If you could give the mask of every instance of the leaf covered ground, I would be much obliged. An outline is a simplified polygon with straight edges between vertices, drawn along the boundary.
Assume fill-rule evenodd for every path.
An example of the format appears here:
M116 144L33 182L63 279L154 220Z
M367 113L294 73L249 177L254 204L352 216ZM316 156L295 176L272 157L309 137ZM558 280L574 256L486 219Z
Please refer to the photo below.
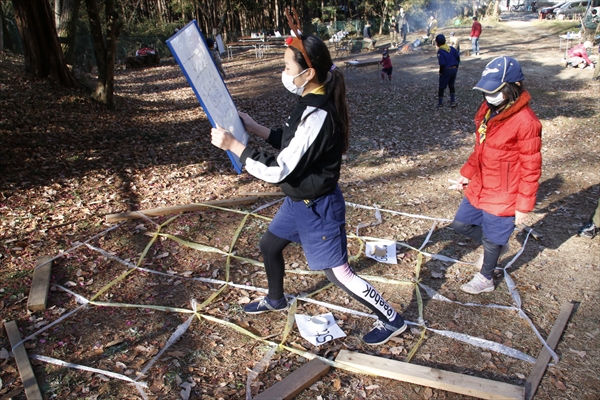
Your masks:
M309 296L317 302L299 301L297 313L313 315L331 311L347 336L315 348L302 338L294 324L286 335L287 314L244 315L242 305L261 295L253 289L267 287L258 242L279 204L270 205L252 215L247 213L278 198L262 195L255 203L234 208L235 212L212 208L181 215L172 221L165 217L128 221L107 233L106 214L223 199L278 190L246 174L235 175L226 154L210 145L210 124L177 66L168 60L155 68L116 71L117 110L108 111L92 102L84 90L67 90L23 76L23 59L5 53L0 60L0 310L2 322L16 321L23 337L51 326L24 344L29 353L112 372L148 383L144 395L157 399L199 398L244 399L249 375L270 349L267 341L287 346L273 355L250 385L252 394L263 391L302 365L312 353L333 360L341 348L523 386L532 368L531 363L415 328L382 346L366 347L359 338L370 329L373 319L327 308L326 304L366 312L342 291L328 286L324 276L310 274L300 247L292 245L287 250L286 294ZM600 195L600 163L598 143L600 85L591 81L591 70L564 69L559 62L558 33L568 25L517 22L484 26L481 57L464 57L457 79L458 107L437 109L437 67L434 49L427 47L410 55L393 55L394 83L380 85L376 68L346 69L348 100L352 118L351 145L343 166L340 185L348 202L450 221L462 197L447 188L472 150L473 116L482 97L471 91L486 63L499 54L514 55L522 64L533 108L543 124L543 171L537 204L530 223L544 237L530 240L509 270L522 298L523 309L543 337L547 337L564 302L577 303L557 349L560 361L545 372L536 399L595 399L600 389L597 368L600 357L600 241L576 237L577 229L586 221ZM441 262L426 256L420 265L417 251L400 248L397 265L377 263L361 254L361 241L351 237L348 245L358 274L381 278L373 283L409 321L418 322L421 310L426 327L484 338L537 358L542 348L530 325L513 311L468 307L431 300L423 291L416 295L415 278L453 301L513 305L504 279L498 277L495 292L472 297L457 289L475 272L470 264ZM237 107L265 126L281 126L295 100L280 84L281 52L272 49L258 62L249 52L225 61L227 84ZM301 399L461 399L465 396L333 368L325 377L297 396ZM37 380L47 399L131 399L143 397L133 385L97 372L85 372L32 359ZM432 221L383 212L381 223L362 227L378 221L373 210L347 207L347 233L400 241L418 249L432 227ZM53 262L47 311L28 313L27 298L36 260L43 255L56 256L102 232L106 233ZM482 250L475 243L456 234L439 221L424 250L472 263ZM0 335L0 398L26 398L4 329ZM200 305L187 330L155 360L176 331L191 317L192 299ZM525 238L516 232L502 266L516 255ZM81 306L82 299L94 301L55 325L49 325ZM348 58L379 58L378 54L352 55ZM456 35L466 38L469 29L460 28ZM237 284L223 287L210 279ZM250 145L263 147L261 142L251 138Z

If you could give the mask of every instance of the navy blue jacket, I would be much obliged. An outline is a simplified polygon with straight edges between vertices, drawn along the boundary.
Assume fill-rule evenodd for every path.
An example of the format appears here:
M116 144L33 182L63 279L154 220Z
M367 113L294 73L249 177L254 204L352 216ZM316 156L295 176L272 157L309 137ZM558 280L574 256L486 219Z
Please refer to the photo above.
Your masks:
M440 74L444 72L444 70L452 68L457 68L460 63L460 56L457 50L453 47L449 46L449 52L444 49L440 48L437 53L438 61L440 68L439 72Z

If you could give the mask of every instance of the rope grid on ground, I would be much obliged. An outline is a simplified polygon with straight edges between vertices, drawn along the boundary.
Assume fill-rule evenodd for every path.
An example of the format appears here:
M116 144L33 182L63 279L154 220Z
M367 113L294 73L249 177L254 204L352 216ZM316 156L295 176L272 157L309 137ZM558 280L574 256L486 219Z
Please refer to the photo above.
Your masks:
M189 318L179 326L160 350L133 379L126 375L102 369L67 362L50 357L32 354L30 358L59 366L93 372L134 385L144 400L148 398L144 390L149 385L141 380L171 345L177 342L196 318L223 325L266 345L271 348L248 374L246 389L247 398L251 398L251 385L276 352L286 350L310 360L316 358L334 367L357 373L368 373L361 370L339 364L332 360L284 344L293 328L298 301L311 303L344 313L378 319L374 315L313 299L315 295L330 288L331 284L305 295L286 295L290 304L286 323L279 344L267 339L276 335L261 337L234 323L202 313L203 309L219 297L224 289L229 287L267 294L267 289L229 281L231 259L258 266L264 266L261 262L245 257L237 256L234 250L241 233L250 217L271 221L271 218L257 214L257 212L280 202L276 200L248 212L216 206L206 206L216 210L244 215L232 238L228 251L205 245L184 240L174 235L161 232L164 228L183 214L175 215L161 224L140 213L145 220L157 227L135 264L89 243L106 235L121 226L123 222L114 225L87 240L59 253L48 262L64 257L83 247L126 266L126 270L101 288L89 299L55 283L51 285L75 297L79 306L25 338L14 346L12 350L89 306L151 309L156 311L191 314ZM164 238L200 252L216 253L225 256L225 280L197 277L180 276L181 278L219 286L202 304L191 298L191 309L165 306L98 301L97 299L135 271L172 278L171 274L142 267L143 261L158 238ZM381 212L434 221L419 249L397 240L398 245L418 252L413 280L401 280L360 274L364 280L396 285L413 285L418 307L418 318L417 322L405 321L409 324L421 328L421 334L416 344L409 352L405 361L409 363L424 340L427 331L534 364L535 358L520 351L499 343L461 333L427 327L423 315L423 303L420 288L433 300L469 307L486 307L515 312L528 323L544 347L548 350L556 363L559 357L547 344L523 309L521 298L508 270L522 253L528 241L531 230L527 235L519 251L502 270L514 305L466 303L450 300L421 282L420 272L423 256L446 262L472 264L439 254L434 254L423 251L439 222L451 222L450 220L371 207L346 202L348 207L375 211L376 222L359 224L355 234L348 234L349 238L359 241L358 253L349 257L349 263L355 262L363 252L366 241L379 241L383 239L359 235L359 229L382 223ZM295 270L286 270L287 274L324 275L322 271Z

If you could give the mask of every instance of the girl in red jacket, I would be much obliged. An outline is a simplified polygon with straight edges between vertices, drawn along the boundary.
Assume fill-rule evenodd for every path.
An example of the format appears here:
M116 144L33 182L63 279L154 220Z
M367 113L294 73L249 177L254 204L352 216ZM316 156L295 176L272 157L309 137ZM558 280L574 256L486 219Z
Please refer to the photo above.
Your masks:
M508 240L514 230L514 226L525 222L528 214L534 208L541 172L541 123L529 106L530 96L523 86L524 77L518 61L510 57L502 56L494 59L486 67L479 82L473 89L483 92L484 100L475 117L476 130L474 151L460 171L461 175L456 186L459 191L465 188L465 196L451 225L453 229L483 243L485 253L479 263L480 270L471 281L461 286L461 290L471 294L494 291L493 274L500 255L508 250Z

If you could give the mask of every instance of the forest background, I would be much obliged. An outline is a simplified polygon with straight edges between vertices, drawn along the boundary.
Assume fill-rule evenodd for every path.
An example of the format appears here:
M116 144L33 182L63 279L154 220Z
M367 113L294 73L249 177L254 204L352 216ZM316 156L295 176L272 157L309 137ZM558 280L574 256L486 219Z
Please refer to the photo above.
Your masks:
M114 65L122 64L141 47L154 47L163 58L170 56L165 40L190 20L195 19L206 37L220 35L226 43L254 33L269 35L289 32L285 22L284 9L290 6L296 7L304 31L318 35L325 40L338 31L347 31L351 37L360 36L365 23L370 20L376 33L388 33L391 20L402 6L407 13L410 29L415 30L424 28L430 15L435 15L440 24L470 25L470 15L483 14L497 16L500 0L485 2L467 0L339 0L300 0L291 4L282 0L257 1L253 0L117 0L14 0L1 2L0 52L3 48L25 55L25 70L37 77L54 77L61 85L69 87L75 85L71 67L80 68L88 72L94 67L98 67L98 79L93 98L110 107L114 106L113 89Z

